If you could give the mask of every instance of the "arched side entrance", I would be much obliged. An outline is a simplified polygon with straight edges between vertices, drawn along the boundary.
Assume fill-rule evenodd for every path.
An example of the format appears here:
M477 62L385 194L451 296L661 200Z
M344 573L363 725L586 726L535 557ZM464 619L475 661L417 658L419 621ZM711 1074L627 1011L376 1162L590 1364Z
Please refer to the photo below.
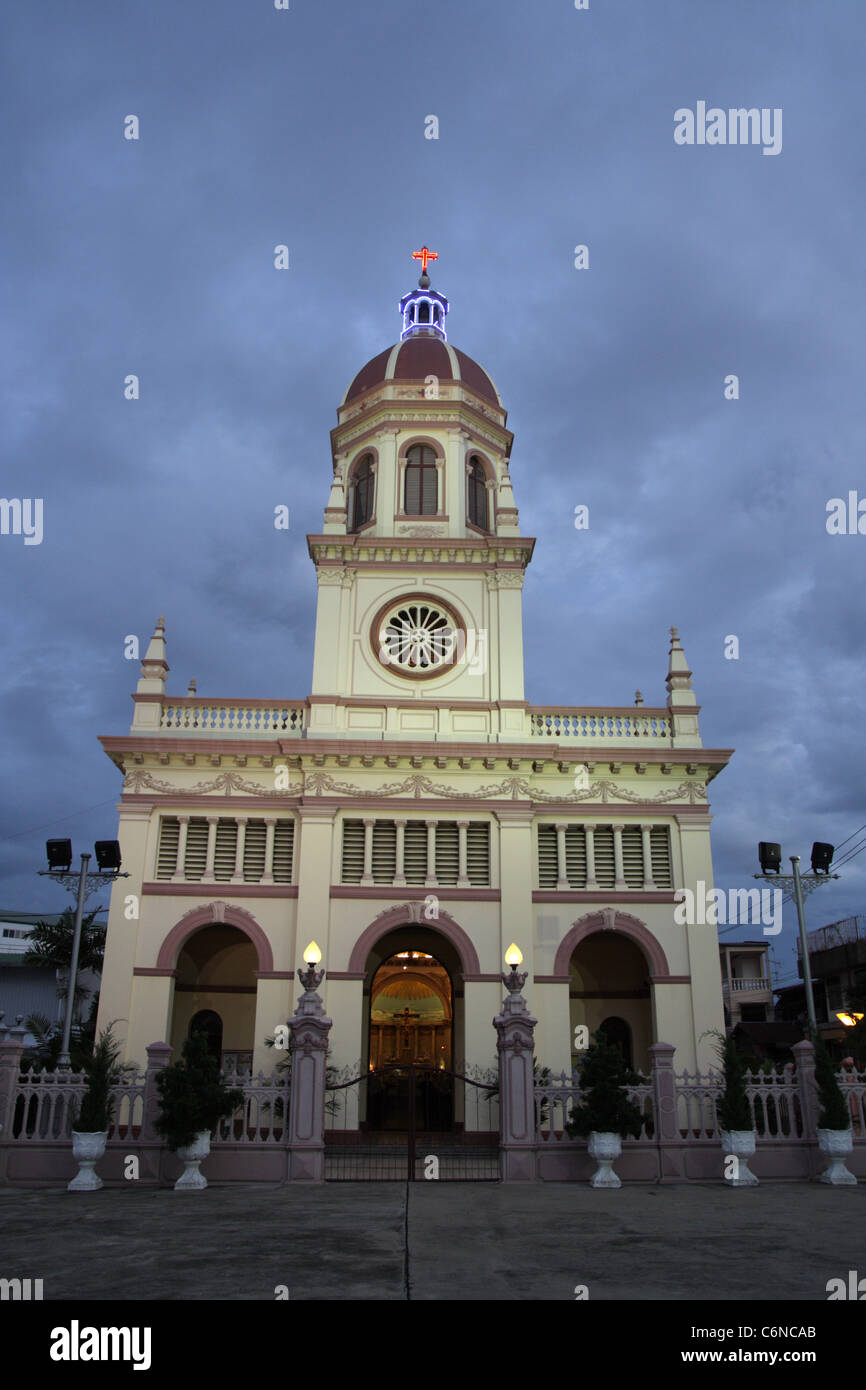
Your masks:
M570 1022L573 1038L578 1025L586 1025L591 1036L600 1030L622 1050L627 1059L638 1071L648 1072L650 1060L649 1048L653 1041L651 992L648 963L639 946L632 940L617 931L593 933L583 938L573 951L569 965ZM579 1064L580 1053L573 1053L573 1065Z
M177 1054L193 1028L194 1019L210 1021L202 1030L209 1034L212 1048L219 1044L221 1065L232 1069L251 1066L255 1039L258 956L254 945L239 928L223 923L210 923L187 938L178 954L169 1040Z

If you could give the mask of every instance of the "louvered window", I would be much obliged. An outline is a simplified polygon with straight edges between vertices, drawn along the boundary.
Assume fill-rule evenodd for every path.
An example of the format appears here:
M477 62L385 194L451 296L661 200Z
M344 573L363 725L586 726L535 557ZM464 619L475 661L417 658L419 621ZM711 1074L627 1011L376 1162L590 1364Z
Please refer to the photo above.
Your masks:
M613 888L615 881L615 870L613 836L613 830L611 826L598 826L595 831L594 840L595 878L600 887Z
M292 820L278 820L275 825L273 860L273 875L275 883L291 883L292 875L294 824Z
M457 824L452 822L437 823L435 835L435 876L438 886L452 886L457 884L459 865L459 832Z
M219 819L216 829L216 842L214 862L214 877L216 881L227 881L231 879L234 872L236 853L238 827L236 821Z
M468 495L468 521L483 530L488 530L488 501L484 470L478 458L474 455L471 460L467 479Z
M580 825L569 825L566 830L566 876L570 887L584 888L586 884L586 836L584 827Z
M470 823L467 829L467 873L472 887L490 886L490 824L481 823Z
M243 877L246 882L260 882L265 871L265 861L267 834L267 828L264 820L247 820L243 858Z
M208 835L209 828L208 821L204 818L193 817L189 820L184 863L184 876L186 880L196 881L200 880L204 873L207 857Z
M392 884L396 873L396 826L393 821L377 820L374 824L372 832L372 873L374 884Z
M358 464L351 479L349 501L349 532L356 532L373 517L374 477L372 462L372 455L367 454Z
M364 836L365 828L362 820L344 820L343 825L342 856L342 883L359 884L363 875L364 859Z
M171 878L176 871L180 828L179 821L175 818L162 817L160 821L160 827L156 876L158 880L166 880Z
M541 889L553 889L557 887L558 873L557 831L554 824L539 824L538 829L538 848L539 884Z
M660 888L672 886L671 860L669 830L667 826L653 826L650 835L651 846L652 878L655 884Z
M422 821L407 821L404 836L404 873L408 884L424 884L427 876L427 825Z
M622 833L622 844L625 881L628 887L639 888L643 886L644 877L643 870L643 860L642 837L640 826L636 825L623 826Z
M435 515L437 511L437 468L433 449L428 446L414 446L408 451L405 472L405 512L409 515Z

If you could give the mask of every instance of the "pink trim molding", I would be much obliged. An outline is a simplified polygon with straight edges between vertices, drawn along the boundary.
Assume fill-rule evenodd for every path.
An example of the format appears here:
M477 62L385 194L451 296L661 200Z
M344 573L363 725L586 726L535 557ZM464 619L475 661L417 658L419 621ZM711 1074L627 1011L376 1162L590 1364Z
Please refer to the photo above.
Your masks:
M586 938L600 931L617 931L635 942L642 950L650 967L650 978L657 982L667 982L671 975L665 953L659 942L641 921L631 915L612 908L606 908L585 915L574 923L558 947L554 964L554 974L558 976L568 976L571 957L577 945Z
M348 965L348 973L365 975L368 955L378 940L393 929L417 923L437 931L451 943L460 958L463 976L479 976L481 972L479 959L471 939L462 927L446 912L440 910L437 918L433 922L422 918L423 898L388 909L380 914L359 936L353 948Z
M256 950L258 959L258 971L267 974L274 970L274 962L270 943L263 929L245 909L222 901L215 902L190 909L167 934L159 950L157 966L163 969L174 969L177 957L185 941L198 930L215 922L233 926L242 931L252 942Z

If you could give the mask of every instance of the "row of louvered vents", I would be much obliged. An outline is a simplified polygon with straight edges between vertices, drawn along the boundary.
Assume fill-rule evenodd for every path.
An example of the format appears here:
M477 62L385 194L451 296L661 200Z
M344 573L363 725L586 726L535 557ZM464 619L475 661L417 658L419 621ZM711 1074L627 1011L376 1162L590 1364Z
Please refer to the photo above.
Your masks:
M428 875L428 831L425 821L407 821L404 832L404 874L408 884L424 884L430 876L441 886L456 885L459 871L459 830L456 822L439 822L435 828L435 862L432 874ZM372 877L375 884L391 884L396 876L396 825L393 821L376 820L372 833ZM490 886L490 828L487 822L474 822L467 827L467 874L471 886ZM344 884L360 883L364 866L365 825L361 819L343 821L341 880ZM251 819L247 820L242 863L243 882L260 882L266 870L266 821ZM213 873L216 881L231 881L236 866L238 822L226 817L217 822ZM182 873L187 881L201 881L207 861L208 819L190 817ZM292 883L294 822L286 818L275 823L272 872L275 883ZM539 887L555 889L558 879L557 831L554 824L538 826ZM584 827L575 824L566 829L566 875L570 886L580 888L586 884L586 839ZM611 826L597 826L594 835L595 876L600 887L613 888L615 881L614 836ZM625 826L622 830L625 881L629 887L640 888L644 882L643 842L639 826ZM171 880L177 869L180 825L176 818L162 818L156 879ZM660 888L672 886L669 834L666 826L650 829L651 879Z
M292 883L294 823L291 819L277 820L274 827L273 865L266 866L267 827L264 820L249 819L246 823L242 863L243 882L260 882L268 866L276 883ZM206 866L209 828L207 819L191 817L188 824L186 844L182 873L186 881L202 880ZM214 860L214 877L216 881L230 881L234 874L237 854L238 824L234 819L224 818L217 821ZM161 822L156 879L172 879L177 869L180 824L176 818L163 818Z
M425 884L429 876L439 886L456 885L459 873L459 830L456 822L438 822L435 828L435 861L432 872L428 874L428 830L426 822L407 820L404 831L403 871L407 884ZM372 828L372 876L375 884L392 884L396 875L396 825L393 821L377 820ZM467 828L467 875L471 886L481 887L490 886L490 827L488 822L470 822ZM364 866L365 826L362 820L344 820L343 825L342 856L342 883L360 883Z
M581 888L585 886L587 876L586 835L583 825L569 825L565 833L566 876L570 887ZM627 887L642 888L645 880L642 833L639 826L623 826L622 831L624 876ZM594 833L594 858L596 883L602 888L613 888L615 883L614 833L612 826L596 826ZM558 879L558 851L556 825L544 824L538 827L539 884L542 889L556 887ZM651 871L649 876L658 888L672 887L669 834L667 826L653 826L650 833Z

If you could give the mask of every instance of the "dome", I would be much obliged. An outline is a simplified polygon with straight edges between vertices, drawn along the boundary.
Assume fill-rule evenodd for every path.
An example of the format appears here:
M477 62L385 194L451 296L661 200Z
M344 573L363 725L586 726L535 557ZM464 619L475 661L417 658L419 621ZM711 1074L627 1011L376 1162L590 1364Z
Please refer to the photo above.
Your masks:
M391 381L422 380L433 374L444 382L451 381L460 382L499 409L503 409L501 398L491 379L481 366L469 356L432 333L428 337L417 331L369 360L355 376L341 404L345 406L367 391Z

